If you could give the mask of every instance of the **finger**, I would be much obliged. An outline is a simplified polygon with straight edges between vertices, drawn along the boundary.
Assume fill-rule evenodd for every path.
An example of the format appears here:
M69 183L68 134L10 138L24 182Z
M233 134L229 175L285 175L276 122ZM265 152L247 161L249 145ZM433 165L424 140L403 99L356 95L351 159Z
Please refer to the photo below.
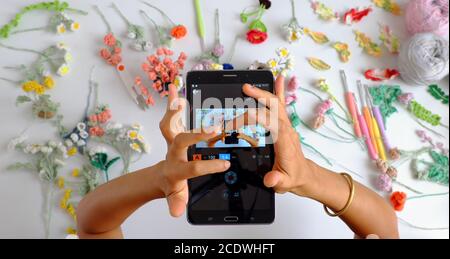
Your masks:
M183 215L185 211L188 200L188 189L184 188L182 191L175 193L172 194L167 197L167 200L169 208L170 215L173 217L179 217Z
M172 110L173 110L174 106L173 108L174 101L178 98L178 90L176 86L170 83L169 88L167 111Z
M243 92L247 95L255 99L260 103L264 105L268 108L270 109L279 108L280 104L280 103L277 96L267 91L260 89L249 84L245 84L243 87Z
M171 150L176 155L181 156L185 156L188 147L203 141L206 141L216 136L217 136L217 132L219 131L219 126L215 126L210 128L205 129L195 130L193 132L187 133L182 133L176 136L173 142L173 144ZM201 133L196 133L199 132Z
M285 189L284 187L283 189L283 184L285 181L286 175L278 171L272 171L268 173L267 173L264 178L264 184L266 187L275 189L276 191L281 193L280 189L281 190Z
M229 161L221 160L207 160L203 161L192 161L187 163L182 163L181 166L173 176L176 180L186 180L194 178L211 174L220 173L225 171L229 169L231 165Z
M260 125L264 127L265 129L270 130L271 128L271 120L270 122L271 116L271 111L264 107L264 108L253 109L249 109L243 114L239 116L234 118L233 120L228 122L225 127L226 132L227 131L232 131L241 129L242 127L254 125Z
M279 75L276 80L275 85L275 90L277 97L278 95L279 100L283 106L284 104L285 106L285 79L283 75Z

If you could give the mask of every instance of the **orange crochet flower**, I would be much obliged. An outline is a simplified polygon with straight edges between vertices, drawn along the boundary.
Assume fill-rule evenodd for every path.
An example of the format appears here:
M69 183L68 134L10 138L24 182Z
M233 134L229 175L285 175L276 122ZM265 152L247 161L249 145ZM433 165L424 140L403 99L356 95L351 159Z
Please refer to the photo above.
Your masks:
M390 199L391 203L396 211L402 211L404 208L405 204L407 200L407 196L406 193L400 192L395 192L391 195Z
M179 39L184 38L187 34L187 29L186 27L182 25L178 25L178 26L173 27L171 31L171 36L177 39Z

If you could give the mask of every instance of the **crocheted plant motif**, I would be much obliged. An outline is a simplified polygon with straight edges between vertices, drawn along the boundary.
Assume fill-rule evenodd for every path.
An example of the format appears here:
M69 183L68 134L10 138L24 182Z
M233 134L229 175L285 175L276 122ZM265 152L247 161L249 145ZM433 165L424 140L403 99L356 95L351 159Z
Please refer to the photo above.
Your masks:
M431 150L429 153L432 159L432 162L421 159L414 159L414 167L416 171L417 175L419 179L441 184L448 186L449 184L449 158L446 156L435 151Z
M444 104L449 104L449 95L445 93L443 89L442 89L437 85L430 85L428 88L428 92L437 100L442 102Z
M441 119L442 119L440 115L434 114L429 110L415 100L412 100L409 105L408 108L411 113L416 117L421 120L425 121L434 126L439 126L441 123Z
M373 99L375 105L379 106L384 119L385 120L395 113L398 112L397 108L393 106L397 99L402 93L400 86L395 86L381 85L378 87L373 87L369 89L371 95Z

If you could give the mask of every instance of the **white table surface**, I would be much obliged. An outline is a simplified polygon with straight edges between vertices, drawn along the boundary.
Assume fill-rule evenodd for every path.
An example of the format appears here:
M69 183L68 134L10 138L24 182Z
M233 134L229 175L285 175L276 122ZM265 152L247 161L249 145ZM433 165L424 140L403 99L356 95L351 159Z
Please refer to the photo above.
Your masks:
M153 150L139 162L133 165L131 169L139 169L152 165L164 158L166 147L158 129L158 123L165 109L165 102L158 99L156 106L147 112L140 111L131 101L112 68L105 65L97 55L106 28L91 7L92 0L69 1L74 7L90 11L87 17L72 15L83 25L79 32L62 36L39 32L14 36L2 43L41 50L54 43L64 41L71 47L75 58L72 74L57 81L58 85L51 93L62 105L61 110L65 116L67 126L73 125L81 118L88 89L87 81L90 69L93 65L97 66L96 78L100 84L100 100L111 105L115 121L126 123L141 122L145 127L145 135ZM270 38L267 43L257 46L253 46L242 41L238 45L232 63L238 68L244 68L256 60L265 61L272 57L276 48L286 46L295 54L297 61L295 73L300 78L301 86L312 89L312 82L322 77L327 78L336 96L343 96L338 70L344 67L351 83L363 78L361 71L374 67L396 67L396 57L388 54L379 59L372 58L363 53L354 40L352 29L358 29L376 39L378 35L378 22L388 23L404 42L407 37L402 17L396 17L378 8L360 24L348 26L335 22L328 23L320 21L312 11L307 0L297 0L297 12L301 24L314 30L324 32L333 40L348 42L354 55L348 64L340 63L336 53L332 48L315 44L305 36L300 44L290 46L282 37L280 26L290 19L290 5L288 0L276 0L264 18L270 33ZM184 217L177 219L170 218L165 200L155 201L139 209L123 226L127 238L337 238L352 238L353 234L340 220L327 217L319 203L289 195L276 196L276 219L274 224L265 226L220 226L199 227L189 225ZM42 188L36 176L28 172L9 172L4 169L8 164L25 158L22 154L6 151L7 142L30 124L31 117L28 108L16 108L15 99L21 90L2 82L0 100L1 109L0 154L0 238L43 238L44 232L41 211L43 204ZM355 144L338 144L324 139L305 129L301 129L305 139L324 153L340 163L363 175L364 179L355 178L372 188L376 171L370 163L367 155ZM227 1L210 0L202 2L207 25L207 42L212 44L214 32L213 22L215 9L220 8L222 20L222 40L229 50L236 33L245 33L245 26L239 20L239 14L247 6L255 4L256 0ZM406 210L398 215L413 224L428 227L443 227L449 224L449 200L447 196L408 202ZM152 0L175 20L189 27L189 37L173 45L176 52L183 50L192 58L200 54L199 42L196 32L195 14L191 0ZM403 149L416 149L422 145L413 132L419 127L404 111L389 118L388 133L393 143ZM448 124L448 106L441 105L428 94L425 88L405 86L401 81L396 81L404 90L414 92L418 100L442 115L444 123ZM407 164L400 168L399 180L427 193L448 192L448 188L414 180ZM0 48L0 66L27 64L37 58L31 54L16 52ZM400 224L401 238L449 238L449 231L422 231ZM0 24L6 23L24 5L35 1L1 0L2 6L0 13ZM62 238L71 219L58 208L56 201L51 237ZM51 125L36 123L28 131L31 140L58 139ZM149 26L137 12L143 6L136 0L123 1L115 0L132 21ZM111 0L94 1L103 8L115 31L120 35L127 27L110 7ZM125 48L125 61L134 74L141 74L140 65L146 56ZM348 8L356 6L369 6L370 0L324 0L324 2L342 12ZM324 59L334 67L331 71L319 72L311 68L304 59L310 55ZM306 95L300 95L299 110L303 117L311 116L316 100ZM39 11L24 17L24 27L36 24L44 24L49 16ZM77 165L76 159L61 173L66 174ZM0 75L20 79L18 75L12 75L2 68ZM306 150L306 155L324 166L322 161ZM448 78L441 84L448 93ZM448 131L439 129L446 137L443 141L448 142ZM335 166L334 170L343 171L343 167ZM403 4L408 1L398 1Z

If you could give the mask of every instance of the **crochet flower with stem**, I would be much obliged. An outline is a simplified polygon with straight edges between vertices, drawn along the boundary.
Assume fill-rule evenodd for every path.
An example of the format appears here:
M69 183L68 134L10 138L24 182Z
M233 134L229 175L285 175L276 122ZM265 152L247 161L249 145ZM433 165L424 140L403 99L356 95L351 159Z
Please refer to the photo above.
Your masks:
M216 9L215 14L215 42L213 48L209 50L204 53L198 58L198 62L194 65L192 70L214 70L233 69L233 66L230 64L222 64L220 60L224 54L225 50L225 46L221 44L220 33L220 22L219 9Z
M68 158L67 149L62 143L58 143L54 141L49 141L43 144L25 144L25 138L21 137L19 141L12 140L13 144L10 146L32 157L32 160L28 162L20 162L13 164L8 167L8 170L26 170L36 173L47 191L46 196L46 201L44 205L45 233L46 238L50 237L52 214L54 201L55 187L54 185L57 184L60 170L65 164L65 160Z
M11 34L15 34L25 32L46 29L50 29L55 31L60 34L62 34L68 31L76 31L80 28L80 24L68 17L67 12L71 12L80 14L87 15L88 13L84 11L76 9L70 7L68 3L56 0L51 2L43 2L30 5L25 7L18 13L15 16L9 23L0 28L0 38L8 38ZM39 10L44 10L56 13L51 17L49 25L45 27L32 28L14 31L12 30L19 26L22 21L24 15L32 11L36 11Z
M181 52L177 60L173 61L172 59L174 52L167 48L158 48L155 54L151 55L147 58L147 62L142 64L142 68L150 80L153 84L153 89L162 97L168 96L168 89L170 85L175 85L179 91L183 87L181 75L181 72L184 68L187 57L185 53Z
M129 19L126 17L115 3L113 3L112 6L125 22L126 23L128 27L127 32L127 38L133 40L133 44L131 46L134 50L139 51L146 51L150 50L153 46L151 42L150 41L145 39L145 36L144 27L136 24L131 23Z
M303 29L300 25L298 20L296 14L295 0L290 0L291 2L292 17L288 24L283 25L283 29L285 33L287 41L290 43L295 43L300 41L300 38L303 33Z
M98 6L94 6L94 8L99 15L101 17L107 28L107 34L104 36L103 41L105 47L100 50L100 55L109 65L117 67L121 64L122 60L122 44L117 38L114 34L110 25L106 18Z
M253 11L249 12L243 11L240 16L243 23L248 23L250 17L255 17L249 24L248 31L246 35L247 41L253 44L260 44L265 42L268 38L267 28L265 24L262 20L262 17L265 12L271 6L268 4L271 1L266 1L267 3L264 3L260 2L260 5Z
M25 94L18 96L16 103L19 104L30 103L32 106L33 115L42 119L52 119L57 113L59 104L53 102L50 97L46 92L54 88L56 84L52 74L57 74L61 76L66 76L70 71L69 64L73 59L68 47L62 43L50 47L41 52L29 49L25 49L8 46L0 43L0 47L2 47L16 51L28 52L40 55L36 62L29 66L21 65L17 67L13 67L9 66L4 69L16 70L22 73L25 77L21 81L17 81L6 78L0 77L0 80L6 81L15 84L20 85Z
M161 44L170 47L172 40L179 40L184 38L187 36L188 32L187 28L184 25L175 23L164 11L157 7L147 2L143 1L141 1L143 4L149 7L158 11L167 21L171 25L168 27L170 28L157 26L155 22L155 26L160 34L160 38L165 39L170 39L169 41L165 41L166 44ZM151 18L150 20L154 23L154 22ZM147 16L149 19L148 15Z

